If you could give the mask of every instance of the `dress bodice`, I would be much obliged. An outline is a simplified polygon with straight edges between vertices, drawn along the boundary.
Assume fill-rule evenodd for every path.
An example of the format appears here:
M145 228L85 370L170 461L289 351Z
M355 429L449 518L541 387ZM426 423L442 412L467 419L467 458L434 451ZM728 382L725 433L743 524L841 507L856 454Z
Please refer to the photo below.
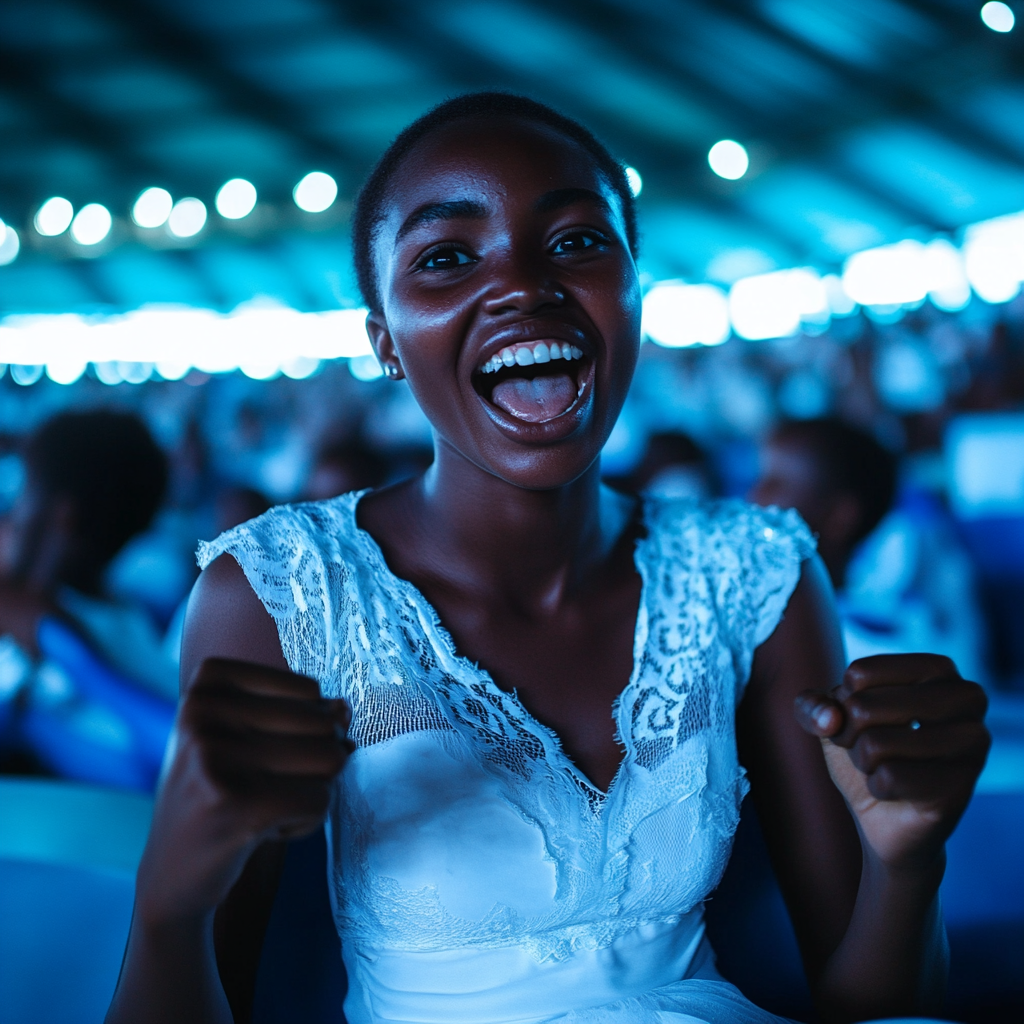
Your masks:
M557 737L479 667L461 656L422 593L390 571L376 542L356 524L357 492L324 502L277 508L200 548L203 567L224 551L233 555L277 624L285 657L292 669L317 679L324 695L350 701L355 752L336 786L328 827L334 912L350 976L349 1021L496 1022L552 1020L661 990L692 974L703 935L702 901L718 883L727 861L747 783L736 756L734 716L757 646L773 632L814 543L797 514L735 502L648 501L634 560L642 581L631 676L612 709L624 760L606 794L595 788L562 751ZM640 1020L639 1003L624 1020Z

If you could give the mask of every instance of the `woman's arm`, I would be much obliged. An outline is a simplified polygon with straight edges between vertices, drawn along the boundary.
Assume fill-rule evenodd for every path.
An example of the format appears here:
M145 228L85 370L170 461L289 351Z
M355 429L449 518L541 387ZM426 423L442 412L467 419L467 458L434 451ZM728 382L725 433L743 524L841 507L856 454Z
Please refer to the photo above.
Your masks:
M937 893L944 869L944 843L965 808L988 748L987 734L981 721L986 705L980 688L959 678L949 660L932 655L886 656L858 661L844 675L842 647L829 585L819 559L809 560L782 622L756 654L750 683L738 715L738 741L776 872L791 913L816 1001L826 1021L849 1021L937 1009L943 998L946 950Z
M124 964L107 1020L108 1024L162 1022L228 1022L247 1015L259 952L258 934L265 927L280 857L270 843L312 832L325 818L331 783L351 750L345 735L349 717L344 701L321 699L316 682L288 671L273 622L232 558L223 555L202 574L190 599L182 648L183 695L178 720L178 740L172 763L158 795L151 831L138 873L135 908ZM223 975L218 970L215 946L221 946ZM223 905L217 925L215 945L215 911Z

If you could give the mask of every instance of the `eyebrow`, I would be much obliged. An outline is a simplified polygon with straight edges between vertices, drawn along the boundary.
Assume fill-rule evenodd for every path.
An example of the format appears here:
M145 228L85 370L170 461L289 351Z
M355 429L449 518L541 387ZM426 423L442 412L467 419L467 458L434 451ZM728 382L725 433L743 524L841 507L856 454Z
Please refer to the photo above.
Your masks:
M553 190L540 197L535 205L535 210L542 213L554 211L579 202L590 202L595 204L610 213L612 209L606 198L594 190L576 187Z
M422 224L434 221L470 218L471 219L481 219L487 217L487 209L483 204L473 200L464 199L445 202L426 204L413 211L402 224L395 238L400 239L416 227Z

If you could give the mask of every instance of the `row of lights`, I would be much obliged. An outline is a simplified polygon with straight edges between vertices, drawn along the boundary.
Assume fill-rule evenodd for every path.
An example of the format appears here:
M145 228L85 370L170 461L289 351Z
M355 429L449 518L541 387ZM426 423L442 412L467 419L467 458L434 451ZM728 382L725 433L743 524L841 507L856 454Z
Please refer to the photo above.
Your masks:
M727 293L713 285L661 281L648 290L643 303L643 332L651 341L666 347L709 346L724 343L732 334L753 341L791 336L800 330L823 331L832 317L852 315L859 305L886 316L929 300L938 308L952 312L966 307L973 291L987 303L1004 303L1018 295L1024 282L1024 216L1024 212L972 225L960 250L943 238L926 243L910 240L861 251L848 258L842 274L819 275L812 267L796 268L740 278ZM73 315L9 316L0 326L0 363L9 364L13 380L26 386L45 376L66 385L79 379L91 363L95 376L104 383L141 383L155 375L168 380L182 379L192 368L208 375L239 370L253 379L267 380L282 374L298 380L313 374L325 360L348 359L351 372L360 380L378 379L382 372L365 334L365 308L305 314L267 301L248 303L226 317L208 310L143 308L116 318L94 319Z
M8 316L0 325L0 364L9 364L14 381L30 385L44 375L62 385L76 382L91 364L95 375L102 383L141 383L156 375L166 380L179 380L195 369L206 375L240 370L253 379L267 380L282 374L298 380L313 374L324 361L340 359L371 361L380 375L365 329L366 309L353 309L306 313L264 300L244 304L227 316L203 309L145 307L120 316L102 318L86 317L75 314Z
M208 217L206 205L199 198L187 197L175 201L168 190L158 187L149 187L140 194L131 208L131 218L138 227L148 229L164 227L175 238L186 239L198 234L204 227ZM56 237L69 230L73 240L84 247L101 243L110 233L113 223L111 212L100 203L89 203L76 212L71 202L64 197L55 196L46 200L35 214L33 225L37 233L45 237ZM335 178L324 172L314 170L302 178L292 191L295 204L306 213L321 213L333 205L339 191ZM234 178L223 184L216 194L215 207L219 215L228 220L241 220L253 212L257 202L257 188L245 178Z
M151 187L140 192L131 209L131 219L140 228L152 230L164 227L172 237L184 240L197 235L207 223L208 215L206 204L196 197L184 197L176 201L168 190L161 187ZM43 237L57 237L68 231L75 242L86 247L97 245L108 237L113 226L113 218L108 208L99 203L89 203L76 212L71 202L63 196L53 196L41 204L33 219L34 230ZM304 176L293 189L293 201L303 212L320 213L331 207L337 198L338 187L334 177L322 171L313 171ZM233 178L223 184L216 194L214 204L219 215L227 220L243 220L255 209L258 197L255 185L244 178ZM723 140L712 147L708 157L712 169L722 177L734 179L744 176L749 163L746 151L740 144L731 140ZM0 266L12 262L19 253L20 241L16 230L0 221ZM635 167L627 166L624 171L633 196L640 196L644 181Z
M207 220L206 205L196 198L186 197L175 202L167 190L156 187L141 192L132 209L132 218L138 226L152 230L165 225L172 236L183 239L191 237L201 231ZM63 197L52 197L41 206L34 220L36 231L43 236L57 236L70 228L72 238L81 245L94 245L106 238L112 227L111 213L100 203L89 203L75 214L72 204ZM337 184L331 176L323 172L315 171L308 174L294 187L293 197L298 208L316 214L330 208L337 195ZM226 219L241 219L249 215L256 205L257 193L254 184L244 179L236 178L224 183L214 200L218 213ZM724 138L713 145L706 156L714 174L729 181L743 178L749 168L749 155L742 143ZM1015 26L1014 10L1000 0L990 0L980 8L981 21L992 31L1009 34ZM20 243L16 230L0 221L0 266L12 262L18 254ZM635 168L626 167L626 175L634 197L642 190L642 178Z
M819 275L813 268L795 268L740 278L727 293L715 285L660 282L646 293L643 309L644 335L666 348L722 344L733 333L749 341L789 337L801 330L822 331L834 316L849 316L861 305L877 316L897 316L929 299L939 310L957 312L970 303L972 292L989 304L1006 303L1020 294L1024 278L1024 211L969 226L960 249L941 237L925 243L913 239L860 251L847 258L842 274Z

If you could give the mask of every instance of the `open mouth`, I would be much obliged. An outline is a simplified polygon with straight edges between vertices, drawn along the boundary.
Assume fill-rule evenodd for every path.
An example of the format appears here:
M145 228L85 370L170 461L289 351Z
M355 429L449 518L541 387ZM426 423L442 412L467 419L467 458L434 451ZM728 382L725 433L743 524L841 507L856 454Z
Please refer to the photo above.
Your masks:
M530 423L545 423L565 414L575 405L583 391L592 361L579 347L556 340L510 344L493 355L473 374L474 387L483 398L516 419Z

